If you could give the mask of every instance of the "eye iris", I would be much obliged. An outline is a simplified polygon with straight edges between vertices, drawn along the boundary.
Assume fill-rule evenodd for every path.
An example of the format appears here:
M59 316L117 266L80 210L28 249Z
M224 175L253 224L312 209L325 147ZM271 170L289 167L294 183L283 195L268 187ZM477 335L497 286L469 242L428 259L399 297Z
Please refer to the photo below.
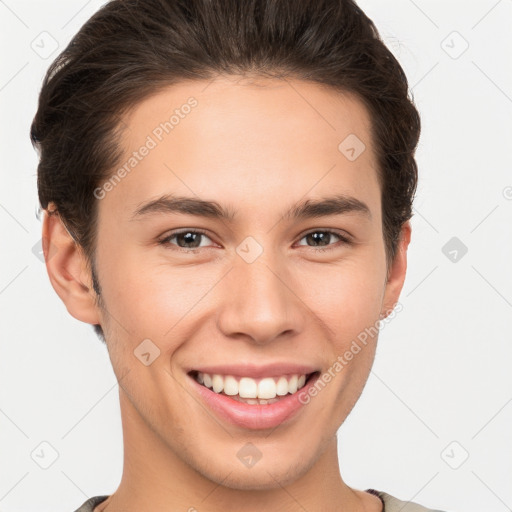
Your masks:
M200 242L203 234L199 232L189 231L179 233L175 233L171 238L176 238L176 245L182 248L187 248L191 249L200 247ZM313 242L312 246L329 246L332 234L330 231L316 231L305 235L309 242Z
M321 243L318 245L328 245L328 244L330 237L330 233L324 232L314 232L307 235L310 241L319 242Z
M185 232L183 233L179 233L175 235L179 246L188 248L193 247L199 247L200 243L200 237L203 235L199 233ZM185 246L180 243L180 239L181 240L185 239ZM195 245L190 246L191 243Z

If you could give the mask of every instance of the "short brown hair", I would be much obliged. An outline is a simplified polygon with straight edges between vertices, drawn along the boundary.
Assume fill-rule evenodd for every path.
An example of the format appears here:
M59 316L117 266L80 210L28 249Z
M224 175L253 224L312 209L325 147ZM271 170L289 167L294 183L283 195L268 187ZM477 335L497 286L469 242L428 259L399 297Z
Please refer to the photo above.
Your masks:
M162 88L184 80L208 80L220 75L248 75L272 78L295 78L329 86L341 92L355 93L368 109L372 120L372 135L379 166L378 176L381 189L383 230L388 268L395 256L402 224L412 217L412 204L417 184L417 166L414 156L420 133L420 116L408 94L408 83L403 69L382 41L374 24L352 0L111 0L89 19L48 69L40 92L38 109L31 127L31 141L39 149L38 192L41 208L47 210L50 202L54 203L63 223L84 252L90 265L97 295L101 292L94 271L94 261L97 220L97 199L92 191L112 174L122 154L119 140L121 115L142 100ZM97 334L103 337L100 325L95 327Z

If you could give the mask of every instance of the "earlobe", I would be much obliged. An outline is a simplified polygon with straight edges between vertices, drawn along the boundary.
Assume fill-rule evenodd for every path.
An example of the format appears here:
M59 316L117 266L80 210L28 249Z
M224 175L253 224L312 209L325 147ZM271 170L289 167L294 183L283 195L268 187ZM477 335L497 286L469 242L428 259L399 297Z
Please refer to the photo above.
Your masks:
M58 213L49 214L45 209L43 217L42 242L47 271L52 285L71 315L81 321L92 324L100 324L100 318L95 301L95 293L93 289L90 274L87 267L87 261L79 246L67 230Z
M412 227L409 220L402 227L395 257L390 267L386 283L382 310L381 311L381 317L382 319L388 316L394 308L399 298L405 279L407 267L407 251L411 238Z

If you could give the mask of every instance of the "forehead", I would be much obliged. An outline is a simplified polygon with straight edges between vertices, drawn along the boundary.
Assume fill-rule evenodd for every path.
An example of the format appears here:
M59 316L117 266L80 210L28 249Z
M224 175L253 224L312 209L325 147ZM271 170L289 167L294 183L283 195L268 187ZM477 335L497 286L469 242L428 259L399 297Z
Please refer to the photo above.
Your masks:
M356 96L312 83L296 80L260 79L250 80L230 77L206 81L188 81L169 86L136 105L123 119L125 129L122 137L123 157L118 168L125 167L123 177L102 203L116 205L128 216L144 201L165 193L173 193L217 200L229 195L232 204L265 207L287 198L293 203L308 195L317 196L329 192L338 192L358 197L367 202L379 202L376 163L371 136L371 121L367 110Z
M187 136L192 128L195 135L203 140L218 135L240 129L239 138L248 139L252 133L261 138L265 133L274 141L276 132L282 127L289 129L280 136L306 138L312 142L324 139L328 130L335 139L352 133L369 143L368 137L371 127L371 121L367 109L354 93L341 92L327 86L306 81L286 79L253 79L230 77L219 77L208 81L184 81L160 90L136 105L122 118L125 129L125 142L129 147L141 135L155 132L154 137L159 138L159 126L167 121L172 124L171 131L164 130L160 135ZM213 123L216 130L211 130Z

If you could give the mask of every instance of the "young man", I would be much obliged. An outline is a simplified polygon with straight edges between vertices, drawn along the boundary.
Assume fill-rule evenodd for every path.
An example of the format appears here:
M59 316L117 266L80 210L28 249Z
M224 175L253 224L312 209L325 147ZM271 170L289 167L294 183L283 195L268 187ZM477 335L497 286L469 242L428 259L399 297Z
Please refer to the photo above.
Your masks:
M401 68L379 38L373 24L351 0L295 1L113 0L89 20L48 71L30 136L40 151L38 179L47 270L54 288L73 317L91 324L106 345L119 385L125 458L122 480L114 494L89 498L76 512L189 511L281 511L420 512L427 508L399 500L381 491L351 489L339 473L336 433L362 393L374 359L379 322L390 314L398 301L406 273L412 201L418 176L414 155L420 128L419 116L407 93L407 81Z

